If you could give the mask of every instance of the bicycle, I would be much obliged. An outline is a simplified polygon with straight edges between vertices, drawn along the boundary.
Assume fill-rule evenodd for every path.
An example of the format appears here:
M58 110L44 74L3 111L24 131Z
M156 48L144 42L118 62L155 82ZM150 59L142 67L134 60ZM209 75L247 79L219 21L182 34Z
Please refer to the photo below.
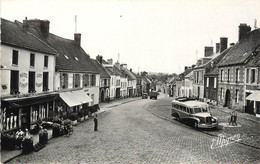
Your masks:
M69 136L73 134L73 127L70 123L69 125L65 126L64 130L66 135L69 137Z

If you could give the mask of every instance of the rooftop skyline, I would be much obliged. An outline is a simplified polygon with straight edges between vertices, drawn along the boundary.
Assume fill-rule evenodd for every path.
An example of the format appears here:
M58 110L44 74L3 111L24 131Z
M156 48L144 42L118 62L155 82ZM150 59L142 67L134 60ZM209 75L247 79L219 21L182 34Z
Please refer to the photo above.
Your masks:
M119 1L111 0L107 1L59 0L33 0L1 0L1 17L11 21L17 20L21 22L27 17L29 19L46 19L50 21L50 32L63 38L74 39L74 32L81 33L81 46L93 59L98 55L102 55L104 59L112 58L114 62L126 63L129 69L132 68L134 72L140 71L174 73L180 73L184 71L184 67L196 64L196 60L204 56L204 46L213 46L215 51L215 44L219 42L221 37L228 37L228 48L230 43L236 43L238 40L238 26L242 23L249 24L254 31L255 18L259 22L260 1L254 0L250 0L246 1L242 0L214 0L210 1L200 0L188 0L184 1L176 0L172 1L168 0L160 1ZM75 25L75 16L77 16L77 22Z

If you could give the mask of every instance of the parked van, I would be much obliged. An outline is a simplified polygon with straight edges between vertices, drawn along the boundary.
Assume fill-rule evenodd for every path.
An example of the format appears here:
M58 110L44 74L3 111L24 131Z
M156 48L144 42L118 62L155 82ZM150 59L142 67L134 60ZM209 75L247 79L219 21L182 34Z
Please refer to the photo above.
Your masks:
M158 92L154 91L151 91L150 94L150 99L154 98L157 99Z
M209 105L203 102L200 102L193 99L183 98L178 98L172 101L172 108L171 115L177 119L178 120L182 122L192 126L196 128L213 128L218 126L218 120L217 118L212 116L210 112Z

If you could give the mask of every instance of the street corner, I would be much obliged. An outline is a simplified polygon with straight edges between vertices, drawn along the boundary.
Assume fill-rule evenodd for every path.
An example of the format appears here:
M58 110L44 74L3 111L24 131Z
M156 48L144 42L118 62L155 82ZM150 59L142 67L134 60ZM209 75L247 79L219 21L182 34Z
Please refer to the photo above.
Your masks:
M220 129L227 128L239 128L243 126L238 124L237 125L233 125L228 123L219 123L218 129L219 127Z

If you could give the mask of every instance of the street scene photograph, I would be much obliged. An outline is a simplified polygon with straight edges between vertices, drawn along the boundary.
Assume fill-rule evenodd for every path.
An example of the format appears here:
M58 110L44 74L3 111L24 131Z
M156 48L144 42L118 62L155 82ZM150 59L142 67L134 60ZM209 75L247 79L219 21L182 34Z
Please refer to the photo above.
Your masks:
M233 163L237 164L252 163L260 164L260 4L259 0L130 0L0 0L0 34L1 38L0 59L0 90L1 102L0 107L1 163L14 164L86 164L91 163L154 164Z

